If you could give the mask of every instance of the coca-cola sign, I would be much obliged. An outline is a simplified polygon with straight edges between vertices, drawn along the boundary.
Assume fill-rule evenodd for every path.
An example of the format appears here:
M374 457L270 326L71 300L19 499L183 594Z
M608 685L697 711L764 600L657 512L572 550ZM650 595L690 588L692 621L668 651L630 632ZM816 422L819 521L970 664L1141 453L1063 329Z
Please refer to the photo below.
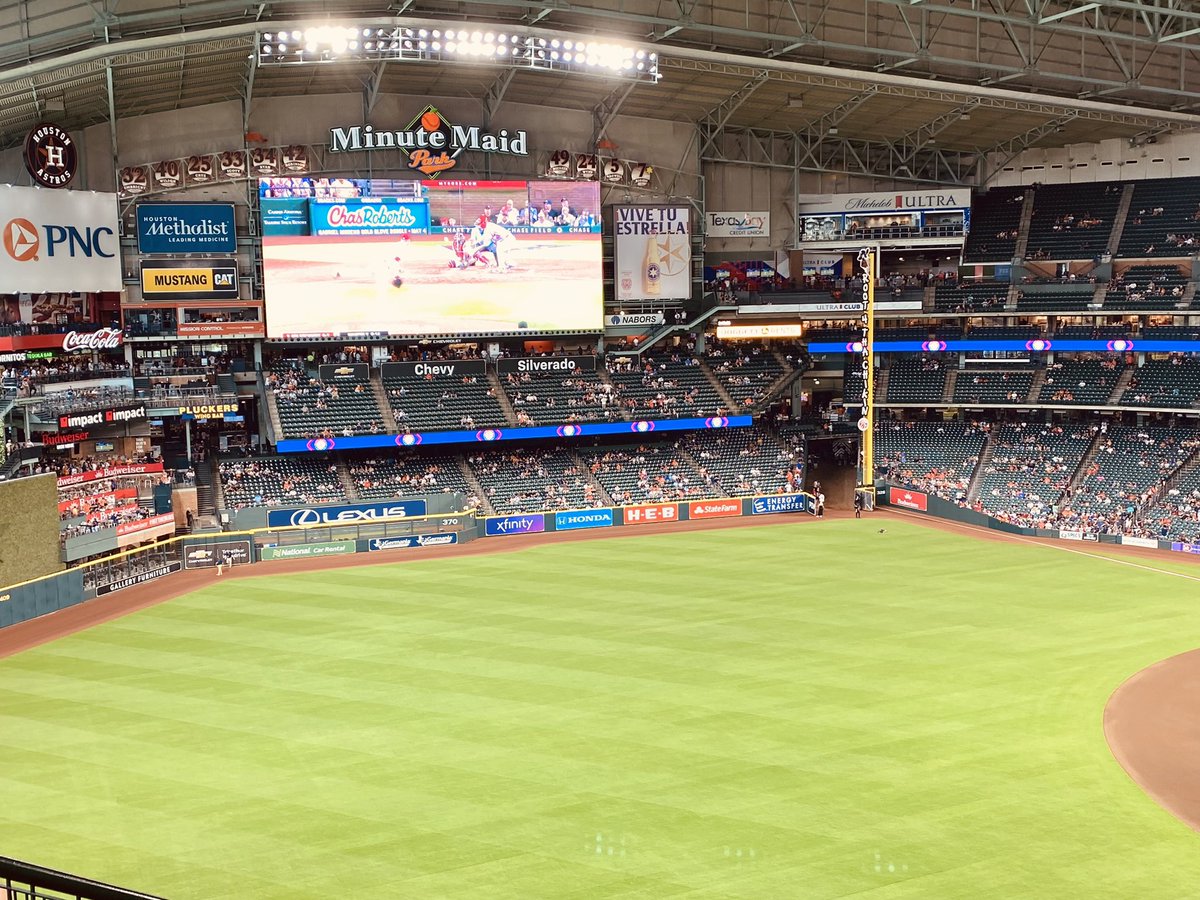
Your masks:
M62 345L63 351L93 350L91 351L117 349L122 345L123 335L119 329L111 328L103 328L92 332L81 332L71 331L64 336Z

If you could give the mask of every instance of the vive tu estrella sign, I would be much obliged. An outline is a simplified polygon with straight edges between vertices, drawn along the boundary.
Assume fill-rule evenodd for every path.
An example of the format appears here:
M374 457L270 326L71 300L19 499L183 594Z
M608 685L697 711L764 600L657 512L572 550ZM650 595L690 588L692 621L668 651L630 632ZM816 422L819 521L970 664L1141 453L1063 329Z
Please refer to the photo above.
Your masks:
M493 134L486 132L479 126L462 126L449 123L437 109L430 104L402 130L380 131L369 125L330 128L329 152L353 152L397 149L408 156L408 167L432 178L456 166L460 152L469 151L527 156L527 133L523 129L512 133L505 129Z

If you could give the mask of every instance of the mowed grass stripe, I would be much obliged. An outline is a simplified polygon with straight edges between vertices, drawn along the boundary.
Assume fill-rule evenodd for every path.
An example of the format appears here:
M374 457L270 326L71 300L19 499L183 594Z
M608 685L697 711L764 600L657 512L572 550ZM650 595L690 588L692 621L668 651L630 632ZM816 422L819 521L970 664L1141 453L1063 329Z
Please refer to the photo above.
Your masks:
M1200 617L1186 581L1039 548L986 543L902 524L827 522L553 545L516 553L336 570L296 577L232 580L0 663L0 749L9 760L0 826L17 837L8 852L179 897L224 896L244 873L246 897L327 897L334 887L349 895L517 898L943 896L1070 896L1092 877L1108 879L1089 896L1138 882L1128 869L1142 859L1174 864L1140 883L1136 897L1188 896L1200 872L1191 835L1143 796L1111 761L1098 726L1105 698L1132 670L1197 643Z

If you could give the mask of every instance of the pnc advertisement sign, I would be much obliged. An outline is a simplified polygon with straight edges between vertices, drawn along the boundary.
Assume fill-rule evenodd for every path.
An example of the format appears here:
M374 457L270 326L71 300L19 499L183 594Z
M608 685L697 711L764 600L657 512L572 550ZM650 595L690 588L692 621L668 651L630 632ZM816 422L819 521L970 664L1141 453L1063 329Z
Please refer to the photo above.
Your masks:
M367 524L380 520L420 516L427 514L427 503L423 500L394 500L385 502L319 507L292 508L271 510L268 514L268 527L309 526L322 526Z
M432 178L455 167L462 152L467 151L523 156L528 155L526 131L510 132L503 128L495 133L486 132L479 126L462 126L450 123L436 107L429 105L411 120L405 129L393 131L376 130L371 124L330 128L329 149L331 153L398 149L407 156L409 168Z
M9 293L31 292L120 291L122 286L116 195L77 191L55 190L0 185L0 284Z

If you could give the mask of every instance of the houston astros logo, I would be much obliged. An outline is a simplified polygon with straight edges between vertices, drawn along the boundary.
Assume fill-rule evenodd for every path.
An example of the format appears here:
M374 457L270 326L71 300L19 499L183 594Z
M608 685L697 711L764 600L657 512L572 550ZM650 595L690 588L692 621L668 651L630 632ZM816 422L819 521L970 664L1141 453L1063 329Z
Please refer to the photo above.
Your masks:
M5 250L12 259L18 262L24 262L37 259L40 243L36 228L28 219L16 218L8 222L4 228L3 237L3 242Z
M74 141L66 130L54 124L42 124L30 131L26 138L24 151L26 167L36 183L44 187L57 188L67 187L74 178L78 167L78 153Z

